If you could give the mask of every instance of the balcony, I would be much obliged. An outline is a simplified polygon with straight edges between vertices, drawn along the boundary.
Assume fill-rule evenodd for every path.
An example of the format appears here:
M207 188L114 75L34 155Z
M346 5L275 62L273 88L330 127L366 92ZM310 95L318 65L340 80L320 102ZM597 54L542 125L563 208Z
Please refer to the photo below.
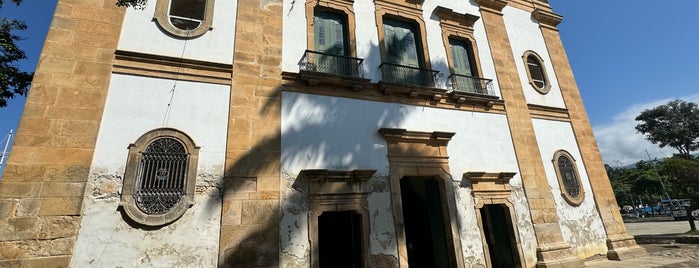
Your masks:
M363 59L338 55L306 50L299 65L301 71L321 73L360 79L364 77L364 71L362 65Z
M412 85L432 88L436 88L438 79L437 77L438 71L423 69L416 67L407 66L383 62L379 67L381 70L384 82L399 84Z
M492 79L488 79L470 76L466 75L453 74L447 78L449 78L454 93L463 93L468 95L472 95L474 94L479 95L496 96L494 90Z

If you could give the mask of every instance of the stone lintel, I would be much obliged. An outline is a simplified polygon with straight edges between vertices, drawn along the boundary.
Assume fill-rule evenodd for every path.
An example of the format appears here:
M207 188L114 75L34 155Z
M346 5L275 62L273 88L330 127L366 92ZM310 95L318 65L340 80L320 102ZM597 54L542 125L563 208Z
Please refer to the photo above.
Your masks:
M320 195L353 195L365 193L365 187L366 181L372 177L376 170L355 170L347 171L320 169L308 169L300 172L298 178L305 178L310 183L309 188L309 193L312 197Z
M512 189L509 182L516 173L517 172L467 172L463 174L464 180L460 186L464 187L468 186L465 182L469 183L475 195L487 194L492 195L498 192L502 192L504 194L509 194Z
M434 143L439 146L446 146L451 139L455 134L451 132L441 132L437 131L433 132L429 132L409 131L405 129L382 128L377 131L387 142L398 142L421 143L431 144Z
M304 177L311 182L323 182L327 181L334 182L332 181L343 182L353 182L366 181L372 177L376 170L358 170L344 171L338 170L316 169L305 169L307 170L302 170L299 174L300 177Z
M622 235L610 236L606 239L608 249L607 258L611 260L623 260L630 259L642 256L648 255L647 251L643 248L637 245L635 240L633 236L626 234Z
M466 13L463 14L455 12L451 9L440 6L436 7L434 12L439 18L441 24L449 23L451 22L456 23L460 26L472 29L475 23L475 22L481 17Z
M540 25L552 28L556 28L558 24L562 21L563 17L561 15L554 13L553 12L541 9L536 9L532 12L532 16L538 21Z

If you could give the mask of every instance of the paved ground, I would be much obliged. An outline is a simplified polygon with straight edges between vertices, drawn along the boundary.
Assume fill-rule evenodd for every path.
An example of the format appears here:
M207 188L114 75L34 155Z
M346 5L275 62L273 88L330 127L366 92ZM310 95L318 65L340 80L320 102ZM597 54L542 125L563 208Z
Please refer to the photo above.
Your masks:
M628 260L620 261L611 261L604 259L600 259L586 262L587 266L593 268L614 268L618 267L635 268L657 267L672 268L694 268L699 267L699 244L640 244L650 254L644 257ZM689 230L689 225L687 221L663 221L659 222L640 222L626 223L627 232L632 235L660 235L683 234Z
M626 228L628 233L632 235L649 235L672 234L681 234L689 231L689 223L685 220L678 221L670 221L648 222L633 222L625 223ZM696 222L699 224L699 221Z

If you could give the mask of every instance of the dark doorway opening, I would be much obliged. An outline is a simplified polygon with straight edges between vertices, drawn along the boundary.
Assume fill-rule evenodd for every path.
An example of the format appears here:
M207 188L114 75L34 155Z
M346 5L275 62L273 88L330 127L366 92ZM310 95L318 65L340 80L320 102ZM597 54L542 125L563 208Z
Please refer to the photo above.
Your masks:
M404 177L400 181L402 207L406 238L406 245L408 253L408 262L410 267L456 267L452 252L447 242L448 221L444 221L448 212L439 181L431 177Z
M362 256L362 251L361 215L353 211L326 211L321 214L318 219L318 235L319 267L345 268L356 268L363 267Z
M480 210L483 229L486 239L491 263L491 267L498 268L520 267L519 258L514 231L509 210L505 205L485 205Z

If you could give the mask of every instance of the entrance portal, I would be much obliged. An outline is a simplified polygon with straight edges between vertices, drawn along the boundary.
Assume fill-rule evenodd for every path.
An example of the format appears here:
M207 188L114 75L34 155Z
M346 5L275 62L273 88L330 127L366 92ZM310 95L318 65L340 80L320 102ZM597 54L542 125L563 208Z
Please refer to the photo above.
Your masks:
M517 244L508 207L504 205L494 204L489 205L484 205L480 210L483 229L488 247L488 250L491 263L491 267L498 268L520 267L519 259L516 244Z
M450 252L447 242L445 217L445 205L440 185L436 179L431 177L404 177L400 181L402 208L405 227L406 239L406 243L408 254L408 262L410 267L449 267L453 266L448 252Z
M319 267L325 267L358 268L363 267L362 251L361 216L354 211L326 211L318 217L318 233Z

